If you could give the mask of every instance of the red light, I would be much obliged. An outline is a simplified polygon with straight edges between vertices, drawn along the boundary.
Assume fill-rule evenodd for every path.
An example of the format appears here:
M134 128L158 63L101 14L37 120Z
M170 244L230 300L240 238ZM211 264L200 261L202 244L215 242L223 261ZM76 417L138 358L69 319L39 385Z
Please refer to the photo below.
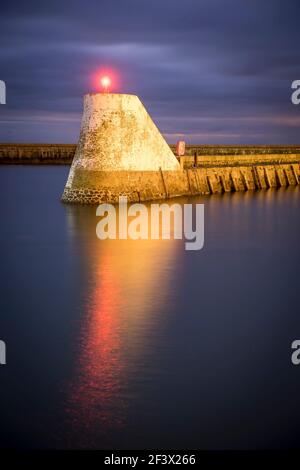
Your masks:
M92 74L91 78L91 82L93 87L97 92L108 93L115 93L120 87L120 79L118 71L117 71L111 67L102 67L96 71Z
M111 86L111 80L109 76L106 75L102 77L101 78L100 82L105 92L109 92L109 90Z

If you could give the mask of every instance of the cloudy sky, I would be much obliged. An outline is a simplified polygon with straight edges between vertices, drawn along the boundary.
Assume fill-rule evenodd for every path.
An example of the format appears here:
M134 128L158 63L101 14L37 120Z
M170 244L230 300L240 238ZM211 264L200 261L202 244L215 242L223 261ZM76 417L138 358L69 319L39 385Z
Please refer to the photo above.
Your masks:
M169 142L176 142L180 137L191 143L238 143L277 144L300 143L300 107L291 104L291 82L300 78L300 0L119 0L27 1L2 0L0 6L0 78L7 83L7 105L0 105L0 142L43 142L66 143L76 142L79 132L83 93L96 91L94 77L101 68L115 69L119 76L117 92L138 94Z

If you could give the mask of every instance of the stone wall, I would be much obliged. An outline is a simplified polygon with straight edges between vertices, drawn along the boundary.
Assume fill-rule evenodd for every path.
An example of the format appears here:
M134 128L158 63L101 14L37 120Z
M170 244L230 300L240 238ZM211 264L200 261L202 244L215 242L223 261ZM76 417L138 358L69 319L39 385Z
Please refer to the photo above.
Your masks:
M0 164L50 164L71 164L75 154L76 144L36 144L0 143ZM285 159L288 155L300 156L300 146L248 146L200 145L186 145L186 157L180 157L186 160L185 164L190 167L194 165L196 153L198 165L212 164L216 164L216 160L213 162L207 162L207 158L234 157L243 158L244 156L265 157L270 155L272 159L276 156L278 161L280 156ZM175 145L170 145L171 150L175 151Z
M91 171L83 169L76 169L73 180L72 187L66 187L62 197L62 202L89 204L96 204L104 202L111 203L117 203L120 195L126 195L131 202L137 202L171 198L181 196L211 194L217 193L274 188L300 185L300 163L295 163L273 165L269 164L248 166L220 166L204 168L188 168L180 171L134 172L117 171L113 172Z
M300 145L231 145L210 145L204 144L200 145L196 144L196 145L191 144L186 146L186 155L195 156L219 156L234 155L238 156L243 155L254 155L259 154L263 155L268 154L300 154ZM171 149L175 152L176 145L170 145Z
M300 156L300 146L294 145L275 146L269 145L252 146L248 145L233 146L223 145L186 145L186 157L179 157L185 161L185 165L190 167L194 165L196 153L197 165L216 164L217 159L221 157L234 157L254 156L254 158L271 156L271 158L280 157L285 158L291 155ZM24 144L2 143L0 146L0 164L38 164L48 163L70 165L75 154L76 144ZM175 151L175 145L170 145L171 150ZM214 158L214 162L210 162L210 158Z
M196 168L194 155L188 155L180 158L182 171L128 172L117 172L85 171L79 168L76 171L73 189L66 187L62 198L64 202L90 203L109 202L117 202L119 195L126 194L131 201L137 201L162 199L184 195L193 195L273 188L300 184L300 150L296 146L282 147L256 147L244 146L230 148L244 150L242 154L228 153L229 146L210 146L214 154L198 155ZM62 144L0 144L0 163L61 164L70 164L75 153L76 145ZM227 151L221 152L222 148ZM203 146L192 146L199 148Z
M0 146L0 164L67 164L71 164L75 153L76 145L70 144L24 144L2 143Z
M239 165L247 166L271 164L275 164L296 163L300 162L300 153L279 153L275 154L269 153L267 154L259 153L253 154L229 155L221 155L219 154L211 155L191 156L187 155L179 157L180 165L181 169L185 168L198 167L233 166L241 166Z

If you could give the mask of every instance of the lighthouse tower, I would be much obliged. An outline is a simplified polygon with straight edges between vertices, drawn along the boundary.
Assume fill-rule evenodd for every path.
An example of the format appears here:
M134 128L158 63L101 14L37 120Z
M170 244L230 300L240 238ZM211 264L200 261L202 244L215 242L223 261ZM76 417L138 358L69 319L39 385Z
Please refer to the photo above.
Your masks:
M62 198L63 202L80 202L87 203L110 202L117 202L120 195L127 195L130 200L140 200L145 191L151 193L151 180L155 186L163 171L175 171L180 169L179 163L162 135L138 97L134 95L106 93L91 93L84 96L84 107L79 140L76 151Z

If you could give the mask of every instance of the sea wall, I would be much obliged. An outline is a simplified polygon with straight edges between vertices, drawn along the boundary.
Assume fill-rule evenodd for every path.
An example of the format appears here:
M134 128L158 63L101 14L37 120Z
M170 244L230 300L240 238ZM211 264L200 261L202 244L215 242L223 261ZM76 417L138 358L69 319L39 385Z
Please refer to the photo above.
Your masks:
M174 197L184 195L194 195L273 188L300 185L300 146L202 146L187 146L187 155L179 158L181 171L132 171L128 172L120 171L89 171L78 168L75 173L75 177L72 187L66 187L62 198L63 202L96 204L100 202L117 202L119 195L127 195L130 201L144 201ZM75 154L76 145L66 144L0 144L0 163L25 164L70 164Z
M206 168L188 168L178 171L138 172L131 172L117 171L113 172L91 171L77 168L71 187L66 186L62 198L62 202L89 204L97 204L102 202L117 203L120 195L126 195L129 201L134 202L148 201L183 196L208 194L273 188L300 185L300 164L295 162L290 164L277 164L231 166L218 166Z
M217 155L221 156L234 155L238 156L242 155L271 154L300 154L300 145L227 145L187 144L186 147L186 155L197 156L213 156ZM171 144L170 147L175 152L176 145Z
M64 164L71 165L76 149L76 145L70 144L23 144L1 143L0 146L0 164Z
M38 144L0 143L0 164L71 164L75 154L76 144ZM215 145L187 145L185 158L187 166L194 166L196 157L198 165L205 164L206 157L216 157L235 156L239 157L248 156L261 156L276 155L284 157L292 154L300 156L300 146L295 145L283 146L273 146L269 145L263 146L249 146L245 145L241 146ZM175 153L175 145L170 145L170 147Z
M296 163L300 162L300 153L261 153L261 149L257 149L257 153L233 155L226 154L224 155L219 154L194 156L187 155L179 157L181 169L195 167L204 167L227 166L251 166L256 165L277 164Z

